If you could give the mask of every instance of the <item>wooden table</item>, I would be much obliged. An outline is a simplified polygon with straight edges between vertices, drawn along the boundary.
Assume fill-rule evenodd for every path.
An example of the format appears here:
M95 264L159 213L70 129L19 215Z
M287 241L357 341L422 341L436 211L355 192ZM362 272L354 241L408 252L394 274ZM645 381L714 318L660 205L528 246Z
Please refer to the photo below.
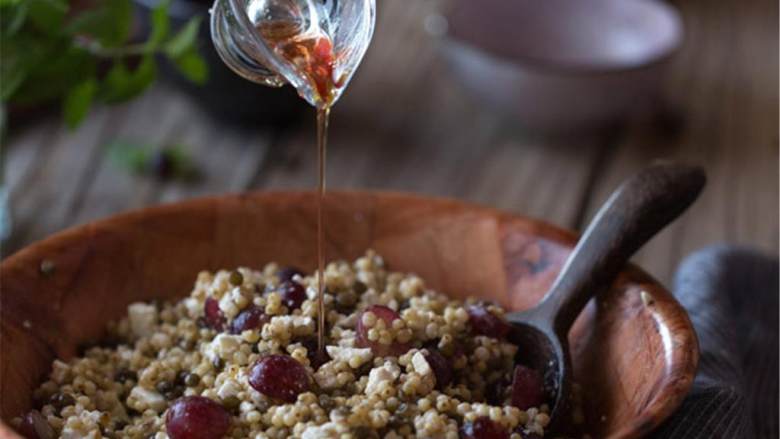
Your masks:
M752 2L691 0L678 2L687 26L687 40L669 72L665 93L669 101L681 112L682 125L673 131L645 119L636 119L606 131L587 136L555 139L527 134L517 129L514 123L484 109L449 78L436 50L439 42L424 31L424 19L435 12L442 2L417 0L381 0L376 38L349 91L334 111L329 162L329 187L399 190L461 198L539 218L570 228L580 229L621 179L656 158L680 159L706 165L710 184L696 206L643 250L635 260L665 282L669 282L678 263L688 252L719 242L747 244L776 255L778 251L778 79L777 2L766 0ZM312 188L316 177L313 118L274 140L267 132L247 132L223 126L207 117L189 98L170 86L158 85L143 97L124 106L99 109L75 132L68 132L56 118L26 128L9 139L5 166L15 224L13 235L3 248L4 255L61 229L129 209L208 194L257 189ZM151 142L187 144L205 175L200 183L192 185L133 176L114 166L103 147L115 139L138 139Z

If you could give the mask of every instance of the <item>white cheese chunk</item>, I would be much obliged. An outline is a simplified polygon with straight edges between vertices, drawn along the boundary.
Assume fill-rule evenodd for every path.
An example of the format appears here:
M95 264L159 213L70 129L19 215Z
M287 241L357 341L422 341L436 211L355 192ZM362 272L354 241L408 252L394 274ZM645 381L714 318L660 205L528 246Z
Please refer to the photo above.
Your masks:
M386 362L383 366L373 368L370 372L367 385L365 391L366 394L370 394L375 393L380 390L380 386L385 382L394 382L396 378L400 375L400 369L394 363Z
M232 396L237 396L241 389L240 384L235 380L231 378L227 378L222 384L217 391L217 395L218 395L220 399L225 399Z
M422 375L426 375L432 372L432 370L429 364L422 353L418 351L413 356L411 360L414 370L418 373Z
M165 398L159 393L153 390L146 389L140 386L136 386L131 390L130 397L136 399L138 402L137 406L149 408L159 413L166 409L167 404Z
M318 426L310 426L305 429L301 436L302 439L335 439L340 437L342 433L346 433L345 427L334 422L328 422Z
M212 362L218 358L226 360L231 359L233 354L240 348L241 337L237 335L232 335L221 333L216 336L207 346L205 349L205 354Z
M334 360L346 362L351 368L358 368L372 359L373 355L370 348L356 348L336 346L326 346L327 354Z

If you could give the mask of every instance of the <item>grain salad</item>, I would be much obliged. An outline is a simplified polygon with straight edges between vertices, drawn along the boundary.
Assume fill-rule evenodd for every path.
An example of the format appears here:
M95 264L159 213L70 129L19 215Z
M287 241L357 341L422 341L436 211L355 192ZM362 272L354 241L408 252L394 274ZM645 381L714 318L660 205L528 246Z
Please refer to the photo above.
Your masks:
M82 356L68 361L55 360L48 378L35 392L36 409L14 420L16 428L28 438L134 438L143 439L293 438L498 438L527 439L543 437L550 415L539 373L514 363L518 348L504 339L509 329L500 306L474 300L458 301L432 290L416 275L388 271L380 255L370 251L353 262L330 262L325 269L326 349L322 355L317 348L317 277L272 263L257 271L247 268L199 273L191 294L177 303L132 303L125 318L108 326L110 344L89 348Z

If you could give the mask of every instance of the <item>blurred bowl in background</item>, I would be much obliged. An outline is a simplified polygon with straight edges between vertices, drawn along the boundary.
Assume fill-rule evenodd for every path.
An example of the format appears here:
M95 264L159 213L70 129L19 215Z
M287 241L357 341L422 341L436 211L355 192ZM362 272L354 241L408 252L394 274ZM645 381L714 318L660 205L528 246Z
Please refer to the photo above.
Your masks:
M468 90L487 104L514 118L525 127L547 131L564 131L598 126L647 108L655 101L667 62L683 40L683 25L678 13L670 6L657 0L592 0L582 1L560 0L455 0L447 14L449 32L442 46L444 58L456 79Z
M173 0L170 5L169 12L172 25L176 30L194 16L203 16L198 37L198 49L208 65L209 76L206 84L201 86L191 83L180 75L168 60L161 60L161 70L165 77L183 89L210 114L219 120L247 127L265 126L284 127L299 120L299 115L309 107L291 87L272 88L254 83L240 77L227 67L217 53L212 43L208 24L209 20L208 12L214 0ZM144 32L148 32L150 12L161 0L134 0L139 10L138 19L142 26Z

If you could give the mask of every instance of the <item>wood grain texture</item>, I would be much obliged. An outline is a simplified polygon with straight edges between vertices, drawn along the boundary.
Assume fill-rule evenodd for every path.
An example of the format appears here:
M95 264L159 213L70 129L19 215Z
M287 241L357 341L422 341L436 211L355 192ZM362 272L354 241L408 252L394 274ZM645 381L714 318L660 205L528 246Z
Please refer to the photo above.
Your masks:
M686 24L686 39L681 51L675 58L667 79L665 96L670 113L662 124L640 119L629 124L603 165L587 210L592 215L619 181L659 157L702 164L707 171L709 183L699 202L679 221L663 233L636 257L636 262L660 279L670 280L682 258L697 249L717 241L753 246L772 254L777 254L780 235L778 177L779 168L778 115L778 3L769 0L751 2L686 0L674 2L680 9Z
M312 269L315 262L314 193L258 193L206 199L142 210L64 232L20 251L0 264L3 287L0 297L0 335L5 346L0 355L0 408L4 422L31 406L31 393L56 356L69 358L80 344L100 338L107 320L122 316L130 302L155 298L170 299L187 295L198 270L242 265L256 267L272 260ZM370 247L383 254L391 269L419 273L429 285L456 297L476 295L497 301L513 310L522 310L536 303L550 285L575 242L574 234L550 225L459 202L395 194L348 192L330 194L326 199L326 253L328 258L354 258ZM686 314L665 288L634 267L624 272L615 287L585 311L570 335L576 377L583 385L590 432L598 438L635 438L651 430L676 408L691 385L697 359L696 339ZM47 278L38 272L41 259L53 260L57 271ZM0 429L0 438L15 437Z

